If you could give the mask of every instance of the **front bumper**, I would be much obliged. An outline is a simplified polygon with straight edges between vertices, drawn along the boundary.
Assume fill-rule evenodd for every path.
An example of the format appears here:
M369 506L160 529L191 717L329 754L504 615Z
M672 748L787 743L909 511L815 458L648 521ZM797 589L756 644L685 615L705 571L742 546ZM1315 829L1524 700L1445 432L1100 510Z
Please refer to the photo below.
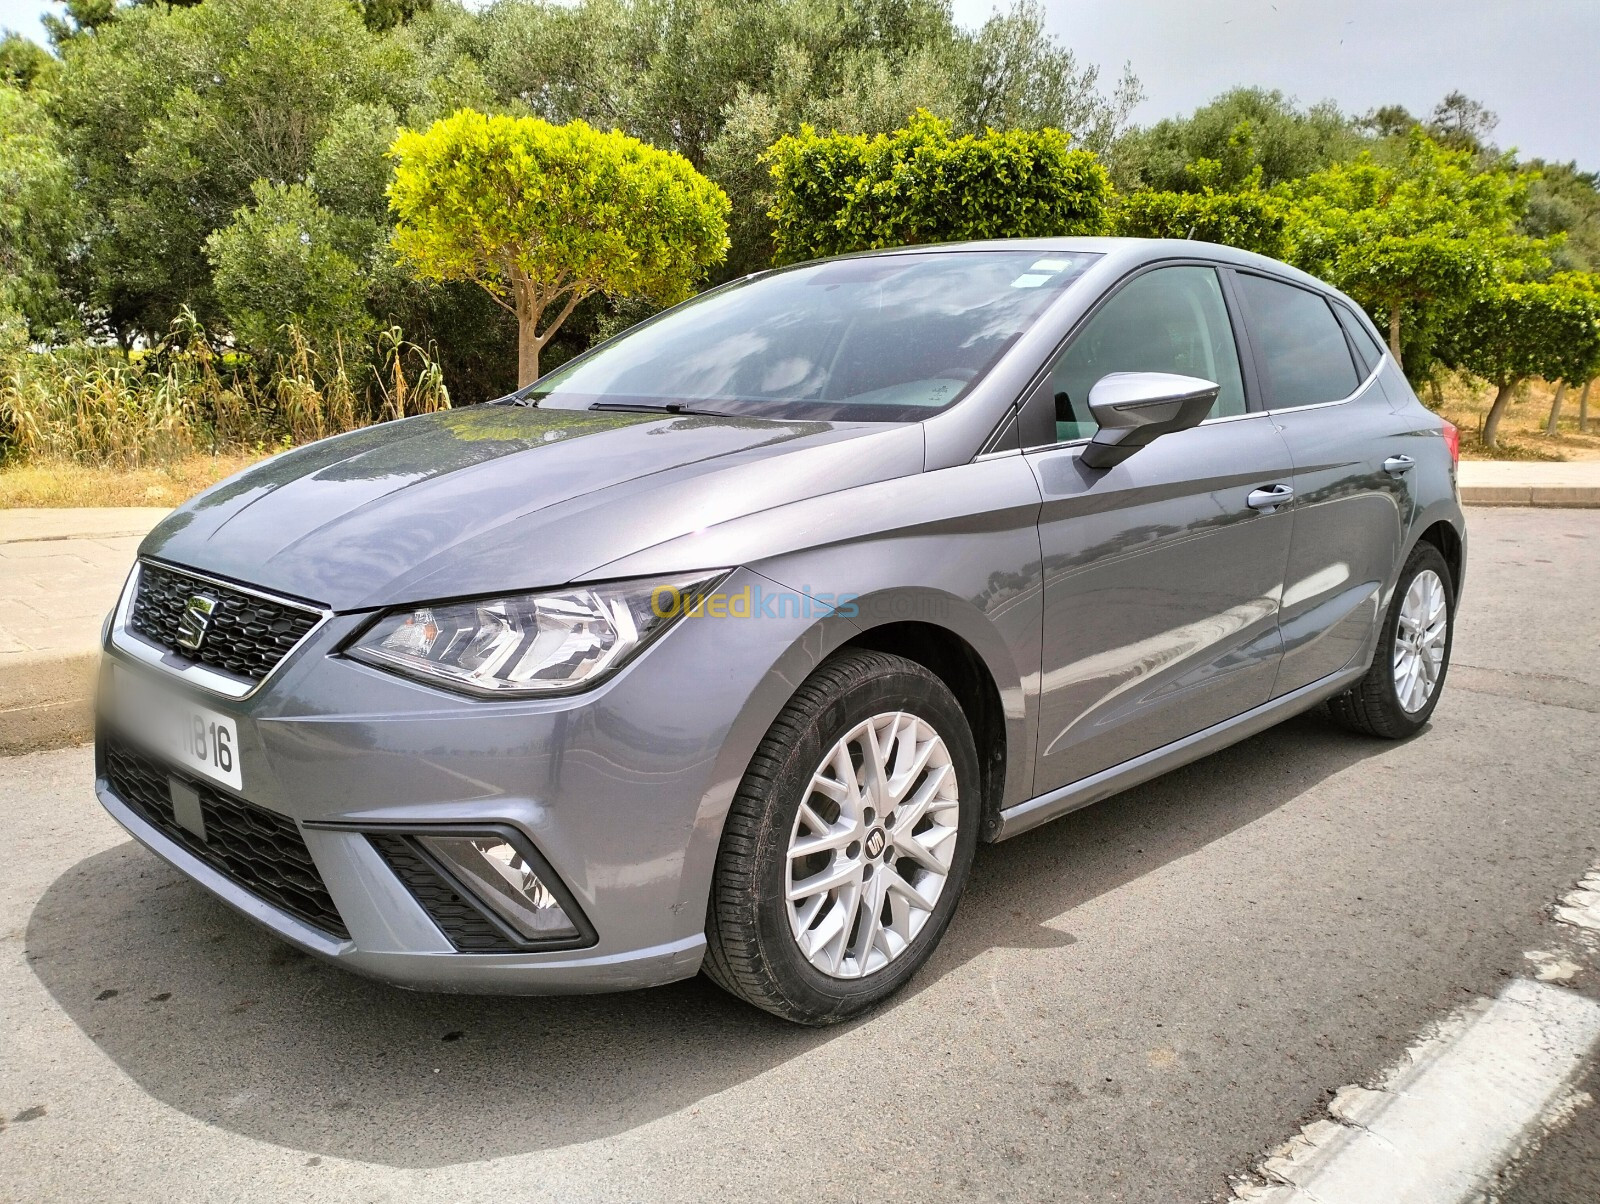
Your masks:
M703 956L705 908L723 817L760 735L823 644L802 638L815 623L794 617L684 619L620 674L591 692L567 698L508 702L468 699L407 681L335 654L366 616L334 616L288 657L266 686L244 699L223 699L128 657L108 639L103 676L115 661L236 720L243 788L235 797L293 822L349 936L319 928L254 892L187 838L176 839L114 790L107 772L107 713L97 754L97 795L110 814L152 851L242 913L300 948L358 972L406 987L446 991L533 994L632 989L693 976ZM520 832L543 859L586 920L586 947L487 953L459 951L373 843L371 833L494 824ZM795 666L793 649L812 646Z

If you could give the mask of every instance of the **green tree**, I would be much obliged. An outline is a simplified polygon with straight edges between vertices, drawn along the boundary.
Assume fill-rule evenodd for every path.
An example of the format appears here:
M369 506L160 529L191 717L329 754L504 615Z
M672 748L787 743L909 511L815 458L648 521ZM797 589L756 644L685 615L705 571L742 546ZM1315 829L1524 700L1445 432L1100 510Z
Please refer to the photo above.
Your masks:
M282 185L305 183L314 169L316 149L346 108L356 105L402 107L411 86L412 58L402 41L369 32L356 10L342 0L209 0L191 8L121 7L90 36L72 36L63 46L62 78L53 103L78 175L88 223L76 285L93 311L125 344L140 333L153 341L186 303L208 327L218 319L205 240L251 201L256 180Z
M1404 161L1398 166L1383 166L1371 153L1330 167L1278 189L1292 207L1290 257L1298 266L1335 284L1364 306L1381 326L1387 325L1391 353L1419 379L1431 367L1433 341L1453 314L1500 278L1519 278L1547 263L1542 246L1517 231L1529 184L1503 163L1488 171L1477 171L1469 152L1446 150L1415 128L1409 136Z
M1566 283L1502 283L1478 293L1461 311L1440 343L1440 358L1451 367L1463 369L1488 380L1497 390L1484 424L1483 441L1488 448L1498 447L1498 428L1505 409L1519 385L1532 376L1560 382L1583 379L1600 364L1600 297Z
M1489 139L1499 122L1498 116L1483 105L1459 91L1452 91L1435 108L1423 129L1436 141L1447 148L1476 154L1494 151Z
M1581 172L1575 162L1549 163L1536 159L1521 164L1520 169L1530 180L1528 200L1522 226L1523 232L1538 238L1565 237L1553 255L1558 268L1569 271L1600 271L1600 172Z
M959 133L1046 125L1072 131L1081 145L1100 151L1113 144L1139 94L1131 75L1106 90L1094 65L1081 64L1045 27L1042 6L1031 0L1012 2L973 31L955 25L947 0L586 0L561 5L504 0L488 8L477 25L456 23L437 46L442 61L479 60L495 104L465 99L461 103L528 113L558 124L578 118L680 152L724 189L731 201L729 256L720 274L725 277L757 269L771 261L771 180L758 157L775 141L809 123L820 131L872 135L902 127L919 107L933 112ZM445 25L444 8L411 26L425 37Z
M55 78L59 67L58 61L47 51L36 43L12 31L2 31L0 35L0 84L12 85L24 91L39 88L47 88Z
M60 273L68 258L81 216L69 161L59 149L59 132L35 94L0 83L0 309L22 314L33 336L42 337L72 320L73 308L61 285Z
M1082 146L1102 154L1110 150L1144 92L1128 66L1108 94L1101 90L1098 65L1080 64L1073 52L1047 33L1044 6L1036 0L1020 0L1007 11L994 13L975 33L957 38L954 62L961 89L957 128L964 132L1051 127L1069 131Z
M402 130L391 150L396 166L388 197L397 221L392 245L420 278L473 281L518 319L518 384L538 379L540 351L580 301L596 293L646 297L662 305L686 298L701 275L726 253L728 199L683 158L616 132L602 133L579 121L557 126L536 118L511 118L463 110L423 131Z
M1112 188L1107 172L1091 152L1070 149L1068 136L1058 130L1014 131L952 137L946 125L929 113L919 112L905 129L874 137L837 135L822 137L809 127L779 140L768 153L776 197L771 215L776 227L777 261L784 262L880 247L969 239L1103 233Z
M207 238L207 252L214 269L216 293L237 340L250 349L285 356L293 350L290 323L313 348L326 356L338 345L356 352L374 325L364 305L370 277L361 259L371 239L364 228L325 209L307 184L275 185L262 180L253 187L253 204L240 210L230 224Z
M1558 434L1562 404L1569 386L1581 389L1579 405L1579 432L1586 432L1588 427L1588 403L1594 380L1600 373L1600 337L1589 343L1589 354L1585 357L1580 346L1567 368L1570 374L1561 378L1558 383L1546 424L1546 435L1553 436ZM1547 283L1573 290L1585 296L1600 317L1600 273L1586 272L1558 272Z
M377 31L387 30L413 19L420 13L432 10L435 0L355 0L368 28Z
M1354 122L1329 101L1303 110L1280 92L1254 88L1237 88L1223 94L1186 117L1165 119L1127 136L1116 148L1120 177L1160 191L1199 191L1208 185L1220 191L1244 187L1258 169L1264 188L1298 179L1358 153L1368 141ZM1220 172L1202 180L1190 167L1206 159L1222 166Z

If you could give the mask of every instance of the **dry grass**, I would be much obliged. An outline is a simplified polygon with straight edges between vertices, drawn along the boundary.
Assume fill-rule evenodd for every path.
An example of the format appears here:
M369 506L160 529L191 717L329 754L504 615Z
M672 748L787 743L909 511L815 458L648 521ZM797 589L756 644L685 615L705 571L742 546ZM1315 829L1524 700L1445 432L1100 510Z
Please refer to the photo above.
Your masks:
M1442 381L1444 403L1439 412L1462 430L1462 456L1471 459L1569 461L1600 460L1600 384L1591 389L1588 433L1578 433L1578 401L1581 390L1569 389L1565 397L1556 436L1549 437L1544 432L1556 386L1537 380L1524 385L1502 415L1499 432L1499 448L1491 450L1482 446L1480 433L1494 395L1493 387L1451 377ZM1423 400L1433 404L1431 392L1425 388L1421 392Z
M195 454L175 459L161 466L126 469L84 465L62 460L37 460L0 469L0 508L52 507L175 506L218 481L262 459L268 452L264 450L257 452L233 452L214 456Z

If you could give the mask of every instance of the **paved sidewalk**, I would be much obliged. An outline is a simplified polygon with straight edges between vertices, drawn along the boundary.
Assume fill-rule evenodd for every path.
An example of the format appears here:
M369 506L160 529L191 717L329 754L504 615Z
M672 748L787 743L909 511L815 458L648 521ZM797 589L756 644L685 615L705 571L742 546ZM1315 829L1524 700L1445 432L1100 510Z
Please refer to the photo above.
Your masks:
M67 744L87 737L90 730L89 696L101 622L114 603L143 535L168 512L161 508L29 509L0 511L0 755ZM1470 461L1461 463L1461 490L1467 505L1600 507L1600 461L1563 463Z
M1460 466L1460 483L1464 504L1471 505L1533 506L1579 508L1600 507L1600 461L1549 462L1463 461Z
M0 511L0 755L70 743L88 737L90 728L89 698L101 622L114 603L144 534L168 512L165 508L123 508L119 509L49 509Z

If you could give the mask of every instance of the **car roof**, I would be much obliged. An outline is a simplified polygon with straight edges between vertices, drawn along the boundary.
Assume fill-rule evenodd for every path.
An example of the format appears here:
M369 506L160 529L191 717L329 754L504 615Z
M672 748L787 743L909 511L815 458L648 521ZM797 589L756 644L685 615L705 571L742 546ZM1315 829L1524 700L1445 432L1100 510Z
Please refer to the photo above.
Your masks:
M1255 269L1298 282L1324 293L1342 297L1341 293L1326 282L1279 260L1231 246L1195 240L1068 236L1051 238L1002 239L913 245L862 252L840 258L937 253L956 251L987 251L1074 252L1099 254L1113 261L1112 268L1131 269L1147 262L1177 258L1198 258L1242 268Z

